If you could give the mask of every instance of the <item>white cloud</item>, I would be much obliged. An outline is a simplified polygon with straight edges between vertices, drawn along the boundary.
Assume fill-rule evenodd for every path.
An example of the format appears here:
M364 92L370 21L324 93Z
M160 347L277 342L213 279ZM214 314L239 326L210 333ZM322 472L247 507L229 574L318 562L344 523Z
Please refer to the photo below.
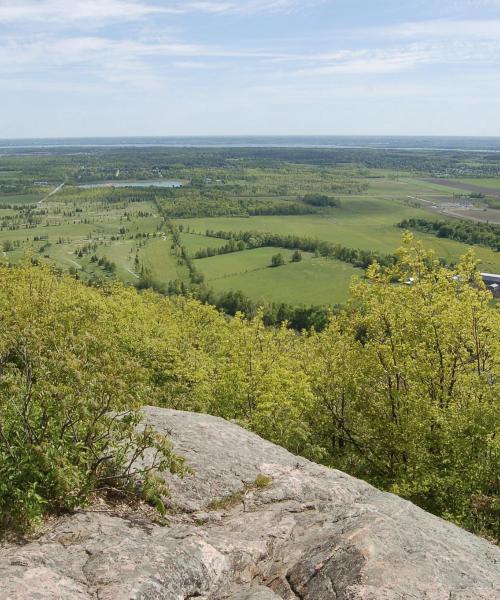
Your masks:
M436 20L419 21L402 23L397 25L380 29L378 33L382 36L386 36L402 38L467 38L499 39L500 31L500 19L475 20L473 19L467 20L440 19Z
M330 54L321 54L301 57L302 67L295 71L296 76L325 76L337 74L376 74L395 73L409 71L423 65L458 65L473 64L498 65L500 61L500 41L476 43L470 42L428 43L422 42L409 44L405 46L396 46L385 48L370 48L354 51L346 51Z
M217 14L232 13L261 13L286 12L304 7L302 0L241 0L235 1L213 0L198 1L180 0L167 0L159 4L138 0L0 0L0 23L6 24L11 23L19 24L34 22L66 24L81 22L90 22L97 23L113 21L132 21L160 15L177 15L196 12ZM323 0L312 0L313 4Z
M134 20L157 14L172 12L172 9L152 5L132 0L40 0L36 2L24 0L0 0L0 23L20 23L33 22L72 23L80 21L104 21L117 20L121 21Z
M464 65L468 64L492 66L500 64L500 41L482 42L460 42L446 43L438 42L418 43L380 48L367 48L356 50L341 50L334 52L300 53L261 48L242 49L210 45L185 43L177 40L117 40L102 36L77 36L71 37L40 36L32 38L9 38L4 40L0 60L0 75L17 73L21 76L37 72L54 78L68 67L86 69L88 73L107 81L122 82L132 81L141 73L148 86L159 85L170 68L186 70L227 69L231 66L261 79L268 77L310 77L328 78L336 75L357 76L361 74L387 74L405 72L427 65Z

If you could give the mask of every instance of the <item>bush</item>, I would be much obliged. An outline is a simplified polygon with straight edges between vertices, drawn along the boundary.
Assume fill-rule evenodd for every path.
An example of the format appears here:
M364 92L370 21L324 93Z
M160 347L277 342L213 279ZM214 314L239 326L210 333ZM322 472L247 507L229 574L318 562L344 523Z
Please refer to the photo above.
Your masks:
M271 261L271 266L274 267L282 266L286 263L283 256L280 252L279 254L273 255Z
M316 207L339 207L340 203L337 199L326 195L318 194L310 194L303 197L303 203Z
M142 403L213 414L230 419L295 453L342 470L411 500L426 509L499 542L500 374L500 313L490 306L491 296L484 288L470 253L452 270L445 268L409 236L395 263L386 269L374 263L363 280L352 286L352 302L332 316L316 309L297 309L291 314L285 305L275 306L275 319L290 319L298 329L315 320L323 331L297 333L286 328L265 327L264 313L238 293L228 293L224 303L233 319L188 297L165 298L156 293L103 284L96 290L69 278L60 278L43 268L0 269L0 511L4 524L31 524L50 510L64 510L88 501L95 492L155 498L159 491L154 479L140 490L128 450L157 445L164 466L181 467L167 443L147 430L141 439L135 428ZM242 309L256 317L248 322L238 311Z
M167 492L153 479L155 469L181 470L182 462L172 452L169 442L147 427L137 430L142 417L138 409L148 397L147 373L133 353L122 333L123 323L104 294L87 288L70 278L58 279L46 269L27 267L22 269L0 269L0 526L23 530L37 523L47 513L69 510L86 503L97 493L127 498L147 495L150 500ZM156 449L156 458L151 469L139 469L134 463L148 448Z

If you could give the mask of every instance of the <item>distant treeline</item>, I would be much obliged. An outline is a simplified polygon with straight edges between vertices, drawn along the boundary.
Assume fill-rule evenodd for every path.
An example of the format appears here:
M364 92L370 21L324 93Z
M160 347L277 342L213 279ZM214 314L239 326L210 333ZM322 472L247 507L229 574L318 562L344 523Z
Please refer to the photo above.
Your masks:
M319 194L308 194L303 197L303 202L306 204L317 207L340 207L340 201L333 197L327 195Z
M420 218L410 218L404 220L396 225L401 228L416 230L421 232L434 234L438 237L452 239L463 243L488 247L496 251L500 252L500 226L494 224L464 220L443 221L441 220L431 220Z
M176 295L193 297L207 305L214 306L228 315L234 316L238 313L242 313L248 318L254 318L258 313L262 315L263 322L269 326L279 326L286 322L289 328L299 331L313 329L320 332L327 326L330 316L340 310L340 305L326 306L296 306L281 302L266 303L252 300L241 291L217 292L202 283L198 285L190 285L180 281L171 281L163 292L172 296Z
M337 207L341 204L337 199L327 195L319 194L310 194L294 199L286 200L278 198L265 199L257 197L229 197L226 189L193 187L167 190L162 200L163 213L170 218L184 218L230 216L244 217L251 216L278 216L315 214L319 212L321 208Z
M314 214L318 211L310 206L296 202L270 200L225 198L219 196L207 197L199 194L191 197L182 197L173 201L163 201L164 214L171 218L190 218L232 216L236 217L284 215L299 215Z
M260 168L270 169L287 165L310 165L327 168L351 165L371 169L383 169L409 171L438 176L449 175L479 177L492 177L500 175L500 153L462 151L343 148L251 148L162 148L158 147L142 148L86 148L84 154L79 147L39 148L12 148L3 150L2 172L22 172L21 182L18 177L4 177L2 183L6 192L11 193L13 185L22 185L16 191L28 189L36 181L41 179L54 184L65 180L74 184L116 179L116 171L120 171L119 179L147 179L159 177L176 178L192 169L203 168L215 169Z
M205 236L229 240L228 244L218 248L209 248L197 252L194 258L200 258L261 247L273 247L293 249L314 253L319 256L339 260L351 264L356 267L365 269L375 261L384 266L389 266L395 263L395 256L380 253L370 250L351 248L312 238L272 233L252 231L231 232L225 231L214 231L207 228Z

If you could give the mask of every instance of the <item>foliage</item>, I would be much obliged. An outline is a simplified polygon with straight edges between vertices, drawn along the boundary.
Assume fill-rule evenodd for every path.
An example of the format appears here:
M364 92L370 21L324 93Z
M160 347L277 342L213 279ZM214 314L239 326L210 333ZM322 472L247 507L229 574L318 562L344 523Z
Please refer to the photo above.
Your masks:
M420 218L411 218L404 220L398 224L398 227L420 231L433 234L439 237L453 239L467 244L478 245L489 247L500 253L500 225L456 219L447 221L431 220Z
M311 365L314 392L321 408L314 429L324 433L324 443L333 464L359 476L367 477L376 484L412 500L433 513L446 516L476 531L487 531L499 539L499 473L500 447L498 433L500 418L500 327L499 314L488 307L491 296L484 290L472 254L467 254L453 273L441 266L434 256L408 238L395 266L385 271L376 264L369 269L368 281L354 285L351 309L334 321L327 330L316 338L316 360ZM476 502L479 493L483 502ZM413 285L405 284L411 277Z
M317 207L339 207L340 203L337 199L323 194L308 194L303 197L303 202L306 204Z
M394 257L390 255L385 255L369 250L351 248L318 239L293 235L253 231L214 231L209 229L205 231L205 236L229 240L228 244L219 248L199 252L195 255L200 258L211 255L222 254L260 247L274 247L301 250L307 252L316 253L320 256L331 258L345 262L361 268L366 268L375 261L387 266L394 262ZM243 241L243 245L238 244Z
M271 259L271 266L273 267L277 267L282 266L285 264L285 260L282 254L278 252L278 254L273 255Z
M297 454L346 471L411 500L426 509L496 540L499 520L500 319L478 275L471 253L450 271L409 236L394 263L385 268L376 263L368 269L368 279L353 285L353 301L342 311L332 316L324 331L298 334L286 327L266 327L262 311L249 321L239 312L229 319L212 307L186 297L172 297L115 286L95 290L69 278L61 278L38 268L2 269L0 351L3 368L0 378L0 414L3 431L0 498L3 513L19 506L25 521L50 510L72 507L100 487L109 470L91 469L101 449L89 450L86 440L99 414L114 426L98 432L112 435L104 450L122 448L124 430L133 431L127 419L110 420L109 411L136 413L137 406L145 402L179 409L206 412L233 420ZM41 436L42 444L31 443L29 435ZM32 409L23 409L26 397L30 396ZM64 429L68 417L76 422ZM14 459L8 456L10 446L15 450ZM176 459L167 453L171 466Z
M141 420L139 409L149 398L148 372L130 349L128 337L124 333L127 329L127 306L117 307L111 297L86 288L69 278L59 279L44 268L11 269L0 267L0 526L24 529L37 522L46 513L67 510L86 503L96 493L117 495L124 498L146 496L150 500L167 491L154 481L154 470L169 468L179 471L182 463L172 452L168 442L148 427L137 430ZM156 455L151 468L140 468L136 461L148 449L154 450Z

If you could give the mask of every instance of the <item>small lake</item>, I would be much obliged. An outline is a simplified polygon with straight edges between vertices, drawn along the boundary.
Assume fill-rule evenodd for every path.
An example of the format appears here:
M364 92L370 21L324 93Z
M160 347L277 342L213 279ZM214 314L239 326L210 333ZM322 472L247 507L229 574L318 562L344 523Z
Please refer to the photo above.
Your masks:
M106 187L123 188L147 188L151 187L156 188L177 188L182 187L181 182L173 180L146 180L142 181L138 181L128 182L124 181L108 182L103 182L79 185L78 187L86 189Z

